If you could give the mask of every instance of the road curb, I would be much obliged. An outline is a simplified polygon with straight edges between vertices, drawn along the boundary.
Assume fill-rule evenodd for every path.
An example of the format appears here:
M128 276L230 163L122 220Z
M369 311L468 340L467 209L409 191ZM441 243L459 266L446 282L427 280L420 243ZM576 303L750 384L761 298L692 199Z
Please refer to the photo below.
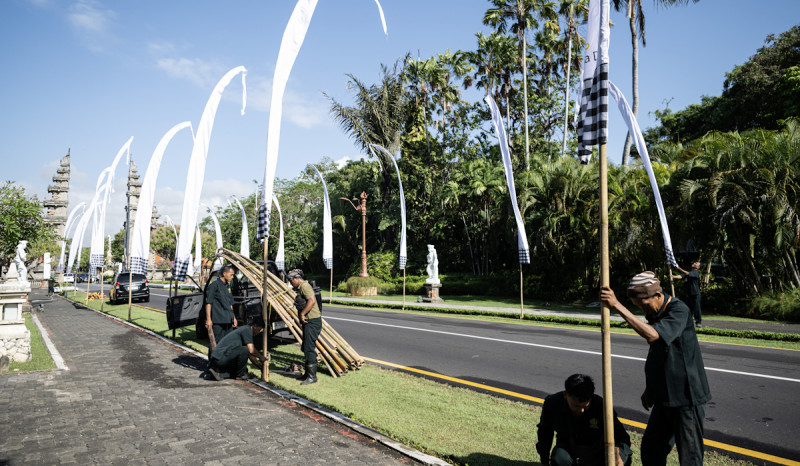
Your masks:
M433 456L429 455L396 441L385 435L347 417L342 414L328 409L311 401L272 386L258 379L250 379L246 382L257 386L281 398L292 402L319 413L327 418L382 444L387 447L426 465L449 466L450 463ZM90 310L120 323L139 330L176 348L207 360L207 355L172 340L149 330L109 314L105 313L63 296L58 296L83 308Z

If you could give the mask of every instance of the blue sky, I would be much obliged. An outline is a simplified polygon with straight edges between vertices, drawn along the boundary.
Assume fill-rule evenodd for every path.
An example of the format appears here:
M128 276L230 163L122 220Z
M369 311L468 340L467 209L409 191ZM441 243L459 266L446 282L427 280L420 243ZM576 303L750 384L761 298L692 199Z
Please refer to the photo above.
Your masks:
M133 157L142 176L156 144L170 127L188 119L196 126L211 90L225 71L240 65L247 67L247 113L241 117L241 80L235 78L224 93L212 134L202 201L212 205L224 203L226 195L248 195L263 175L271 82L282 33L295 1L242 0L235 2L194 1L4 0L0 4L0 60L4 69L0 91L0 180L15 180L43 199L59 159L70 149L73 175L70 196L72 206L91 197L97 177L131 135ZM380 63L391 64L408 52L425 58L448 49L473 50L476 45L475 33L490 31L480 23L489 2L482 0L382 0L389 36L384 36L374 0L320 0L286 89L277 176L294 178L304 166L326 156L336 160L363 156L330 118L325 93L348 103L347 72L370 84L379 78ZM668 105L679 110L707 95L719 95L725 73L755 53L767 35L785 31L800 19L800 0L702 0L696 4L666 9L645 0L648 46L640 49L640 124L644 129L655 123L648 113ZM191 143L189 133L179 133L167 149L159 177L156 201L159 210L179 222ZM630 35L625 17L612 12L611 78L630 99ZM126 167L121 163L116 172L116 189L107 213L107 233L116 232L122 224ZM623 120L613 114L608 156L618 164L625 134ZM478 100L474 90L464 97Z

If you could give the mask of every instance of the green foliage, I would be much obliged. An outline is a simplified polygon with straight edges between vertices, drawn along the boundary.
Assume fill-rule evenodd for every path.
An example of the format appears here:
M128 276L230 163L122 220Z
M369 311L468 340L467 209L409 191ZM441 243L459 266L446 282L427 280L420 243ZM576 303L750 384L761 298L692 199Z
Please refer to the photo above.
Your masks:
M777 36L769 35L764 46L744 64L736 67L726 75L722 95L715 97L703 96L701 104L694 104L678 112L667 110L655 113L661 121L660 127L646 131L646 139L651 142L667 140L674 142L684 142L700 138L710 131L742 131L753 128L778 129L785 119L800 116L800 72L797 67L800 62L800 24Z
M793 288L783 292L776 292L764 294L753 299L749 316L752 317L772 320L796 322L800 322L800 288Z
M347 279L346 286L347 292L351 294L356 294L356 290L370 288L374 288L380 286L380 280L372 276L366 277L353 276Z
M17 244L22 240L28 241L28 263L40 257L35 251L37 247L44 250L40 245L53 241L55 236L50 226L45 222L41 204L35 196L28 196L23 187L17 185L13 182L8 181L0 185L0 235L0 261L15 257ZM48 247L51 254L57 250L53 247Z

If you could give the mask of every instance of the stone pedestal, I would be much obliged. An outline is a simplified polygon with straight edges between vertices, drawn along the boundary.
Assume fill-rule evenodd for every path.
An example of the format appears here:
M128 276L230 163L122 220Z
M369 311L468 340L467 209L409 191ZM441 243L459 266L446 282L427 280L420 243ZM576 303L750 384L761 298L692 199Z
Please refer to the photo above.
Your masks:
M27 305L27 297L30 290L30 283L19 281L15 264L11 264L7 276L7 281L0 285L0 357L7 356L13 361L24 362L31 360L30 343L30 332L26 329L23 313L23 307Z
M424 286L426 291L426 297L421 301L432 303L440 303L444 301L439 296L439 290L441 287L441 283L430 284L426 283Z

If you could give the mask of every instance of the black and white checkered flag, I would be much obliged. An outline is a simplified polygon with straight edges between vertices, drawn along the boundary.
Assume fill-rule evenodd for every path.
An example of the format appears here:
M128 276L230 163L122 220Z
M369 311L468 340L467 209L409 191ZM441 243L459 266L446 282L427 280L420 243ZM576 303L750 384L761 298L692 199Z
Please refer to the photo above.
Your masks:
M185 260L175 260L175 275L174 279L177 281L184 281L186 278L190 262L190 258Z
M135 256L130 256L130 272L137 274L146 274L148 266L148 259Z
M268 233L268 231L270 220L270 210L264 202L262 201L259 208L258 221L256 237L259 242L263 242Z
M578 143L578 155L582 164L587 164L591 156L592 146L606 144L608 129L608 64L604 63L597 66L595 75L590 82L585 82L582 93L580 115L577 131Z
M90 267L92 271L96 270L98 268L102 268L104 263L102 254L91 254L90 257Z

